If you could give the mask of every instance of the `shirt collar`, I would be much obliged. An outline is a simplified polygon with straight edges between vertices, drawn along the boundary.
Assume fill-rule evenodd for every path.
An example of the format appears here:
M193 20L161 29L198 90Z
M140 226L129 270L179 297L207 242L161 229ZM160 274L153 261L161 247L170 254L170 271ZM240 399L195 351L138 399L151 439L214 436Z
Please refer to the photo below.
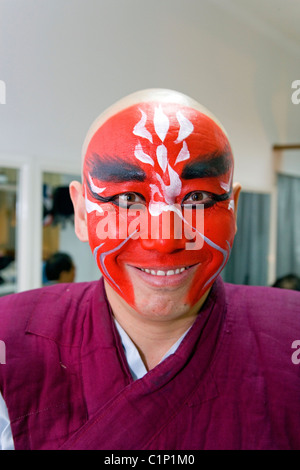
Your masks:
M134 380L141 378L148 372L143 362L138 350L135 345L126 332L121 326L115 318L114 319L115 324L121 339L121 341L125 354L131 374ZM181 342L189 330L189 328L171 347L163 357L160 362L160 363L165 359L175 352L179 346Z

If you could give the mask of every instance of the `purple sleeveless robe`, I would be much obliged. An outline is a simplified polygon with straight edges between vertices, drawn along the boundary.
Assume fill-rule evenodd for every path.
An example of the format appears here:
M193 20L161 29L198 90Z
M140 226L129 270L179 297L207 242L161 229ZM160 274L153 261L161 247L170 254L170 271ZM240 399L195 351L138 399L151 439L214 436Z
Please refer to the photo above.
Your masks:
M292 343L300 338L300 293L264 287L249 287L224 284L219 277L215 283L209 296L192 327L181 343L177 351L140 379L133 382L105 294L103 281L96 282L53 286L0 298L0 339L6 344L6 364L0 365L0 389L7 404L16 449L76 449L135 450L262 449L300 449L300 365L292 361Z

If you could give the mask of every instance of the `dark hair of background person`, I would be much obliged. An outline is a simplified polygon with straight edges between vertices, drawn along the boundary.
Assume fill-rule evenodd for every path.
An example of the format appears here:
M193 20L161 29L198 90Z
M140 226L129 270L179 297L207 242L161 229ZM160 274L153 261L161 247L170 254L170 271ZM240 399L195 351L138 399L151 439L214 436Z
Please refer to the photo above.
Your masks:
M293 290L300 291L300 277L294 274L289 274L282 277L278 278L272 286L273 287L288 289Z
M67 253L57 252L52 255L46 262L45 267L45 274L48 281L67 282L73 282L75 277L75 267L72 258Z

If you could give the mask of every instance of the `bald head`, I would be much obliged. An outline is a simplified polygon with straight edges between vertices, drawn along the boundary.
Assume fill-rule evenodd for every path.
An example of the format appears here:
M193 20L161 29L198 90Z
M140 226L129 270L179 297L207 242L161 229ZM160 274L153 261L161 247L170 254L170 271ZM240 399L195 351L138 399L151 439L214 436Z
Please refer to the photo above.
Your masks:
M82 164L85 158L90 141L99 128L109 119L123 110L132 106L144 103L150 103L152 102L156 104L161 103L179 105L191 108L198 111L202 114L207 116L216 123L223 133L227 136L226 130L214 115L207 109L205 107L189 96L174 90L157 88L150 89L144 89L128 95L117 101L105 110L94 120L87 133L82 149Z

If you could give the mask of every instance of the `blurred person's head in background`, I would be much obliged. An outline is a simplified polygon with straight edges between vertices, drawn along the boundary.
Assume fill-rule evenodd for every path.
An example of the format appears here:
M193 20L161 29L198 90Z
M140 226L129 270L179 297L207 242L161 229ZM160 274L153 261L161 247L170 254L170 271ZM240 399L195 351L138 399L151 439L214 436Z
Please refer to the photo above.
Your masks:
M46 261L45 268L45 274L48 281L63 283L74 282L75 278L75 272L76 274L75 266L72 259L68 254L60 252L56 252Z
M287 289L300 291L300 277L294 274L289 274L282 277L278 278L275 282L272 287L282 288Z

